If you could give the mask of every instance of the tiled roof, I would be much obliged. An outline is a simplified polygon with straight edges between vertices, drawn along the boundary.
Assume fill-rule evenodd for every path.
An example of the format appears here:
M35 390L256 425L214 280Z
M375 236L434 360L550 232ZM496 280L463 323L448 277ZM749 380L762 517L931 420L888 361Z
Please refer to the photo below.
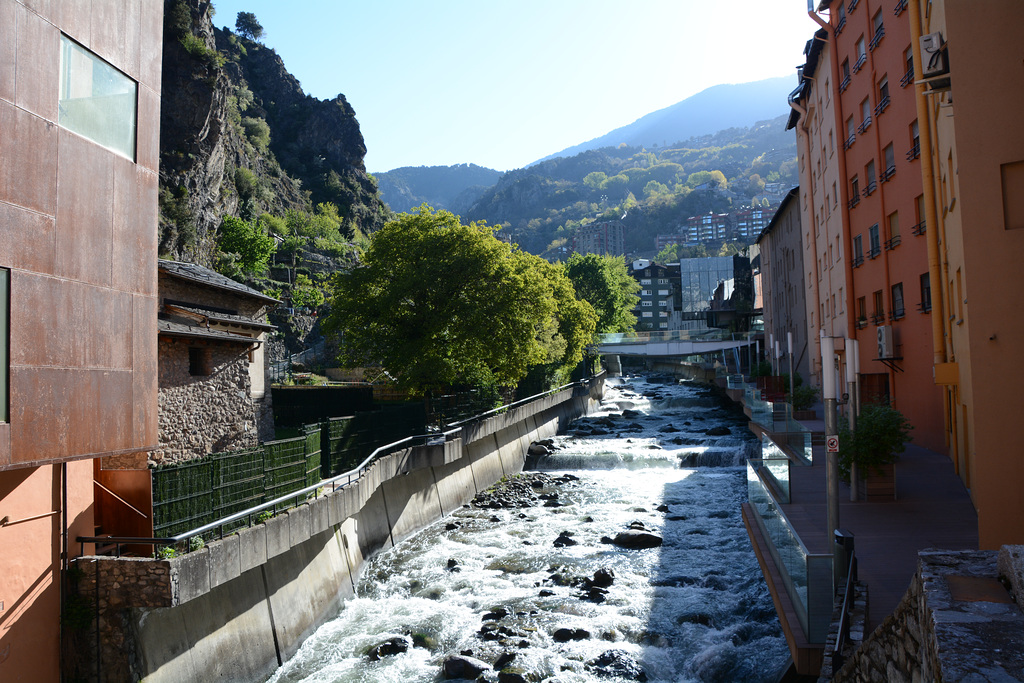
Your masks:
M165 320L158 320L158 334L166 336L190 338L225 342L249 346L258 343L257 339L222 331L208 329L204 326L193 326L182 323Z
M193 307L175 304L166 304L167 308L179 309L205 318L212 322L228 324L235 324L262 330L272 330L277 329L276 326L244 316L211 311L200 307Z
M169 275L182 279L202 284L239 295L258 299L266 302L279 304L281 302L258 291L224 276L212 270L196 264L159 259L158 266L160 271Z

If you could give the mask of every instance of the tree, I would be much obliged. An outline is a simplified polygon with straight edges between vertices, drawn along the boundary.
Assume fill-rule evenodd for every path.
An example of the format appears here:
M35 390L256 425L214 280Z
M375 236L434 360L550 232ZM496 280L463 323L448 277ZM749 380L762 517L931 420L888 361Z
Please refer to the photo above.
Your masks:
M616 256L577 253L571 256L565 266L565 271L574 288L578 297L590 303L597 315L597 331L601 333L627 332L632 330L637 322L633 310L639 302L639 283L630 276L623 260Z
M301 272L296 277L295 282L291 287L291 302L293 307L315 309L324 303L325 297L323 293L309 277Z
M419 392L452 386L515 385L533 365L554 362L574 366L581 360L583 347L592 334L596 318L589 305L576 301L565 277L557 267L495 238L491 227L476 223L462 225L457 215L423 206L415 214L403 214L374 233L358 268L334 275L332 307L324 329L341 335L342 361L348 365L381 364L406 387Z
M235 27L237 32L242 36L254 41L258 40L263 36L264 30L260 23L258 22L254 13L248 12L240 12L237 14Z
M266 234L260 225L255 225L238 217L230 216L225 216L221 225L218 246L222 252L235 255L234 261L241 270L247 273L261 273L265 270L270 257L274 252L276 247L274 238Z

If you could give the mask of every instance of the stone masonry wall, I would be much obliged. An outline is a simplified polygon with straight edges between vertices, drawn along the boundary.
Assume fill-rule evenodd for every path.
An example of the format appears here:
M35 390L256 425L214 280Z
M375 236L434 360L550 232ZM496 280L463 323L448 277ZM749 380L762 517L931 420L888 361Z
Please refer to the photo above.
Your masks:
M919 569L902 601L831 680L842 683L862 683L884 681L889 683L975 681L1024 681L1024 613L1005 589L1005 584L1014 585L1013 571L1019 572L1020 562L1014 563L1012 553L1004 548L998 562L995 551L921 551Z
M187 342L161 340L159 351L159 391L158 396L160 449L150 455L151 464L165 464L185 461L212 453L256 447L260 434L261 411L251 396L247 349L241 346L209 345L212 374L204 376L194 376L189 373L189 346Z

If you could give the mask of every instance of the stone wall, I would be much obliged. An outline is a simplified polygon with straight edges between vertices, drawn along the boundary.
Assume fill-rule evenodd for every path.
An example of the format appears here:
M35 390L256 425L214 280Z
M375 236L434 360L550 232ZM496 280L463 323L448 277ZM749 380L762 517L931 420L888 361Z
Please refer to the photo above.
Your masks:
M209 344L211 375L194 376L189 373L189 343L178 340L169 341L162 339L159 345L159 450L149 455L151 464L165 464L185 461L213 453L254 447L258 444L261 431L260 425L268 422L263 404L269 404L269 395L258 401L251 398L247 347Z
M1011 598L1000 578L1013 586L1012 572L1020 572L1020 563L1004 548L1002 562L997 564L996 551L950 551L928 550L921 552L919 569L903 599L891 615L887 617L831 680L841 683L944 681L1024 681L1024 612Z

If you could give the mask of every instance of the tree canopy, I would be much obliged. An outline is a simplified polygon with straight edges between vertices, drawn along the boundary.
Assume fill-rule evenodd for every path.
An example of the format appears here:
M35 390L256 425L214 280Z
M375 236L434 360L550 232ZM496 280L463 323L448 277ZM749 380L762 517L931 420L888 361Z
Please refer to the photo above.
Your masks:
M258 40L263 36L264 30L262 26L257 20L255 14L250 12L240 12L237 14L235 28L239 34L252 40Z
M236 267L245 273L260 274L265 270L270 257L276 249L275 239L267 234L262 225L252 223L233 216L225 216L221 224L218 245L220 250L230 257L227 264L223 264L218 270L232 276L231 271Z
M632 310L638 305L640 287L636 280L630 276L623 259L615 256L590 254L582 255L577 253L571 256L565 266L565 270L575 289L577 296L590 303L598 316L597 331L601 333L627 332L633 330L637 320Z
M341 333L342 362L348 365L381 364L405 387L419 391L452 386L514 385L535 365L555 363L565 366L576 366L594 331L596 316L590 305L577 299L563 270L494 237L492 228L478 222L465 225L449 211L432 212L425 204L415 214L402 214L373 234L359 267L334 275L332 309L324 324L327 331Z

